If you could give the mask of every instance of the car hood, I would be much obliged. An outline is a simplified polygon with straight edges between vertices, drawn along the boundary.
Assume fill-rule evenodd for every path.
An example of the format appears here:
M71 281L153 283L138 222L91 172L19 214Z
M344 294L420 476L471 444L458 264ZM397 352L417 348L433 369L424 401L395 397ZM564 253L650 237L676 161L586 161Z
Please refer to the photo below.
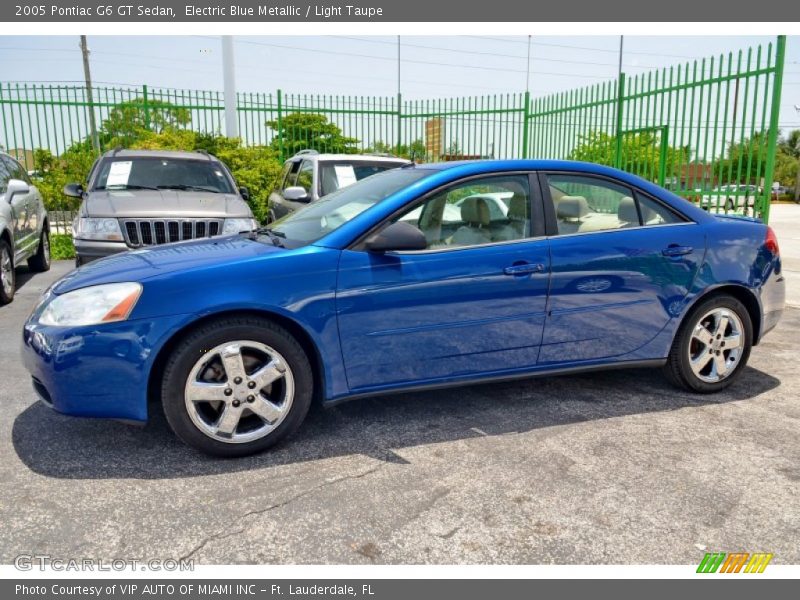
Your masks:
M128 281L141 282L151 278L179 271L186 271L198 267L210 267L235 261L241 261L289 252L290 250L273 245L267 241L256 241L245 235L230 236L180 242L124 252L92 262L70 273L55 284L52 289L53 293L60 294L88 286Z
M206 192L171 190L101 190L91 192L85 200L85 216L93 217L134 218L146 217L197 218L252 217L251 209L238 195Z

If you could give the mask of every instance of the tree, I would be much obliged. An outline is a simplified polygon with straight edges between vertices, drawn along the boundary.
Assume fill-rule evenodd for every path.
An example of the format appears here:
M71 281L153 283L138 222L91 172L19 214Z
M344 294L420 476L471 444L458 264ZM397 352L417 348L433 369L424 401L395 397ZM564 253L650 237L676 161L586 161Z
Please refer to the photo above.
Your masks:
M423 140L418 139L413 141L409 144L391 145L380 140L373 143L372 147L365 150L365 152L372 153L387 154L414 160L420 162L426 160L426 148Z
M784 157L779 163L776 156L776 175L775 179L785 184L789 184L793 179L794 183L794 200L800 203L800 129L790 131L789 135L781 139L778 145L778 157Z
M656 132L646 132L623 134L621 164L623 168L632 168L637 174L654 178L659 174L662 156L661 138ZM616 162L617 144L617 137L601 131L594 131L581 138L581 142L569 155L569 160L585 161L614 167ZM681 167L689 162L692 153L688 147L680 147L667 146L665 161L667 179L680 176Z
M277 120L267 121L266 125L277 132L271 143L273 149L277 150L282 146L285 155L290 156L304 149L310 149L328 153L357 153L359 140L355 138L344 136L340 128L335 124L329 121L324 115L312 113L293 113L283 117L279 128Z
M174 105L170 102L149 100L145 103L144 98L138 98L116 105L111 111L101 126L101 145L105 147L120 145L127 146L143 137L148 133L161 133L168 129L176 129L188 125L192 117L188 109Z

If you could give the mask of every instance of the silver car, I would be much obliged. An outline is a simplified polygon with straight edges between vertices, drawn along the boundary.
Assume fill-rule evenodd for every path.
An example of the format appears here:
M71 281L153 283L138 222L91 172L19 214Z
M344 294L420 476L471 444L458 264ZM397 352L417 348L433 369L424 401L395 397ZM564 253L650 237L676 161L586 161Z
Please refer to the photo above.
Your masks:
M12 301L16 290L16 281L15 268L25 260L32 271L47 271L50 267L50 253L48 216L40 193L21 164L5 153L0 152L0 305L6 304Z
M275 221L324 196L364 178L383 171L408 165L411 161L401 158L381 155L321 154L314 150L303 150L285 162L283 170L269 199L268 222Z
M228 168L214 156L200 152L129 150L114 150L103 155L92 167L86 188L76 183L65 186L64 193L69 196L81 198L82 202L73 226L73 239L76 251L76 265L80 266L92 260L131 249L193 239L232 234L255 229L258 225L247 202L250 193L243 187L238 187Z

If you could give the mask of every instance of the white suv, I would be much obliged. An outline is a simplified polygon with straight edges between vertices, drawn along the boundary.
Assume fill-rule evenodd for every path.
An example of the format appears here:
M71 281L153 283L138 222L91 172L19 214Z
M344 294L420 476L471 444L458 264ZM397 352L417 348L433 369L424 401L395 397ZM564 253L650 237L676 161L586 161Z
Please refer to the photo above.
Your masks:
M321 154L314 150L303 150L286 161L276 186L269 198L268 223L276 220L324 196L374 174L409 164L409 160L383 155Z

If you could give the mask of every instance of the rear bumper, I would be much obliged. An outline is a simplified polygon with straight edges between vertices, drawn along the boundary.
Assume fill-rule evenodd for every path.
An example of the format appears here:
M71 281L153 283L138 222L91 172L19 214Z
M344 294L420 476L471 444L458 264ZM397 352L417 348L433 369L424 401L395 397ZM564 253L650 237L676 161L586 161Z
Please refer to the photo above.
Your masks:
M762 324L759 338L757 342L767 333L775 328L782 316L785 308L786 286L785 280L782 272L780 258L771 273L769 274L761 288Z
M77 255L81 262L85 264L94 260L129 250L130 248L123 242L96 241L92 240L76 239L73 240Z

